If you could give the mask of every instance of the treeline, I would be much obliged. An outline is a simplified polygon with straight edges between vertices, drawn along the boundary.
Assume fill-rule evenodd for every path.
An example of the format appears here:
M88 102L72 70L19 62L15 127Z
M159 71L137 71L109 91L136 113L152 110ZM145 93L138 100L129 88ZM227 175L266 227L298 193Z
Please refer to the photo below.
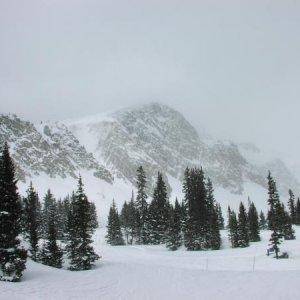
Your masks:
M153 194L149 203L148 202L146 173L141 166L137 171L137 193L136 197L132 194L131 200L124 203L120 215L114 202L111 207L108 218L107 235L107 242L112 245L136 244L151 245L165 244L171 250L176 250L183 245L189 250L220 249L221 243L220 230L224 228L224 221L220 205L215 201L213 191L213 185L209 178L205 178L203 170L195 168L191 169L187 168L185 172L183 188L185 196L181 203L176 199L173 206L169 201L166 184L161 173L158 173L156 183Z
M90 269L95 261L99 259L92 246L92 235L98 226L96 210L95 205L89 201L83 189L83 185L81 177L79 177L77 190L63 200L56 200L50 190L48 190L41 205L39 197L32 184L28 188L26 197L21 198L17 192L14 167L7 144L5 144L0 159L0 280L9 281L19 281L25 269L26 261L28 255L33 260L52 267L61 268L66 261L69 269L73 271ZM28 247L20 247L20 241L21 237L27 243Z

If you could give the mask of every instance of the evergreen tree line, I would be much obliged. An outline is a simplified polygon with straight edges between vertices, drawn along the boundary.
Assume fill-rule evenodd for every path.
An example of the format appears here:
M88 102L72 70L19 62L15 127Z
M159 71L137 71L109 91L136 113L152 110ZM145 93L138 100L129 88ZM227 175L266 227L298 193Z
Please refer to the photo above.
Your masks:
M232 248L242 247L240 248L248 247L250 242L256 242L261 240L260 235L260 229L266 229L267 223L262 211L259 218L258 213L254 203L249 201L249 207L247 212L245 206L241 201L239 208L238 216L229 206L228 209L228 223L229 239L231 243Z
M77 191L72 193L72 195L57 201L49 189L41 203L38 194L31 183L27 191L27 196L22 199L22 232L25 239L29 245L29 254L32 260L39 262L52 267L62 268L64 252L70 261L70 270L82 270L89 269L97 256L93 252L90 245L92 242L91 237L94 231L98 227L98 223L95 205L88 200L83 190L83 184L80 176ZM88 257L89 264L82 261L82 257Z
M289 192L289 199L288 203L289 207L289 213L285 208L284 204L280 200L279 194L277 188L276 182L269 171L268 178L268 202L269 208L267 220L268 220L268 229L272 231L270 241L270 245L275 253L277 258L279 258L279 246L282 242L282 239L289 240L295 239L295 233L293 229L292 224L297 224L297 217L298 201L295 207L295 197L291 189Z
M98 224L95 206L89 202L87 197L83 189L83 184L80 176L79 178L77 191L63 200L56 201L49 189L44 198L43 204L41 204L37 193L31 183L28 189L26 197L21 198L17 191L17 181L15 178L15 169L13 161L10 155L7 143L5 143L0 158L0 280L14 282L20 280L26 267L26 263L28 254L34 260L53 267L61 268L63 264L63 256L69 261L69 270L86 270L90 269L99 257L95 252L92 246L92 235ZM20 245L22 240L26 241L28 245L28 249Z
M221 245L220 229L224 229L224 221L220 205L215 202L212 183L209 179L205 179L204 174L202 169L186 169L184 181L184 186L185 200L181 203L176 199L174 206L169 202L166 184L161 173L158 173L155 187L150 203L148 203L147 186L146 174L141 166L137 171L137 194L136 199L133 193L130 201L124 203L120 215L114 202L111 207L108 218L107 233L107 242L112 245L136 244L151 245L166 244L167 248L174 251L178 249L181 245L185 245L188 250L220 249Z

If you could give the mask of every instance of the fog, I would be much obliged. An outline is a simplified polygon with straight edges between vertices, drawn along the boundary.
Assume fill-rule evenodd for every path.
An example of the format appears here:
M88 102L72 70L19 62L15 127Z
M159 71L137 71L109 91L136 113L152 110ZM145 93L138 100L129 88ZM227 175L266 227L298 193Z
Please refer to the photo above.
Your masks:
M132 105L156 101L167 104L182 112L196 128L205 128L214 135L240 141L251 141L262 147L280 152L288 159L300 165L298 154L300 150L299 122L300 96L300 1L284 0L213 1L141 0L35 0L18 1L12 0L0 0L0 113L12 112L32 121L46 120L60 120L88 115Z

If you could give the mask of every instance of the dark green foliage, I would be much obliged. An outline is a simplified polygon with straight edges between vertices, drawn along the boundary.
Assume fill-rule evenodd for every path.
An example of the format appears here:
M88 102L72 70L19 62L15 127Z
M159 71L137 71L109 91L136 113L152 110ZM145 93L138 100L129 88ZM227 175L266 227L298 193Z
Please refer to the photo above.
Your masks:
M47 217L47 234L46 238L47 240L43 245L40 256L41 262L46 265L57 268L61 268L62 266L62 262L63 252L61 248L59 246L57 242L57 230L56 225L57 223L55 219L56 217L55 211L51 211Z
M240 204L238 218L238 243L239 247L248 247L249 245L249 231L247 215L246 210L243 203L241 202Z
M68 239L68 243L66 248L69 260L70 260L70 270L76 271L83 270L88 270L92 267L94 262L100 258L95 252L91 244L93 242L91 237L94 230L91 225L91 215L90 204L83 190L83 186L81 176L78 183L78 188L75 194L73 194L70 205L67 224Z
M239 247L239 238L238 227L238 223L236 215L236 213L230 209L230 206L228 209L228 225L229 235L229 239L233 248Z
M296 205L296 216L295 223L296 225L300 225L300 200L298 197Z
M95 230L99 227L98 218L95 204L91 202L90 204L90 208L91 224L91 228L93 228Z
M39 250L38 245L40 237L41 219L41 215L39 198L37 193L34 189L31 182L27 192L27 197L24 199L25 203L24 215L25 223L25 235L30 245L30 252L32 260L36 261L38 258L38 252Z
M217 204L216 206L218 217L219 229L221 230L225 229L225 223L224 218L222 213L222 209L220 205L221 204Z
M259 226L260 230L266 230L268 227L267 221L265 216L263 212L263 211L260 212L259 221Z
M169 228L167 234L167 241L166 245L169 250L174 251L178 249L182 244L181 225L181 207L176 198L174 209L170 209Z
M285 240L294 240L295 238L295 233L292 226L292 219L288 212L285 209L283 204L282 207L282 211L284 222L283 235Z
M289 197L288 204L290 216L292 224L296 224L296 210L295 197L293 192L291 191L293 190L289 190Z
M248 216L249 234L249 238L250 242L255 242L260 241L260 229L258 215L257 210L253 202L251 202L249 207Z
M132 193L132 197L129 203L125 202L121 211L121 214L120 219L122 228L123 228L127 244L131 244L132 245L134 240L137 235L138 230L138 226L137 223L139 219L137 215L138 215L135 205L134 200L134 196Z
M113 202L109 212L108 219L107 232L106 239L107 243L113 246L117 246L124 245L124 242L121 229L121 224L118 212L114 201Z
M156 184L153 195L153 198L149 206L147 220L147 235L149 238L149 244L160 244L165 242L166 234L168 228L169 222L169 207L167 197L167 189L161 173L158 173Z
M14 165L9 153L8 145L5 143L0 160L0 235L0 280L5 281L10 281L14 282L20 280L26 267L27 252L20 246L20 242L18 236L21 232L21 205L17 190L15 175Z
M140 166L137 170L137 190L136 203L135 201L136 207L136 214L135 214L137 218L136 225L137 223L137 242L141 244L145 244L146 243L148 239L146 227L146 222L148 206L147 202L146 185L146 175L144 170L142 166Z
M43 237L47 237L48 233L48 228L49 218L52 217L55 223L55 227L57 227L58 217L58 212L56 200L50 190L49 188L44 198L42 212L41 219L41 223L42 233Z
M276 259L280 258L279 257L279 250L280 252L279 245L281 244L282 234L278 232L275 230L273 230L270 240L270 245L273 249L274 250Z

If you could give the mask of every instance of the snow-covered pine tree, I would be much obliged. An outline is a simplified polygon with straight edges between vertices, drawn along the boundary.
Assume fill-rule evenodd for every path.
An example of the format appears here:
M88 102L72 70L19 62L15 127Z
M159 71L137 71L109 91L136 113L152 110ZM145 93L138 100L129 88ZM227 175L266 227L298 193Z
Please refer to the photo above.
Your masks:
M137 234L138 234L137 238L137 242L141 244L146 244L148 239L147 235L146 222L148 206L147 202L146 183L146 175L144 170L142 166L140 166L137 170L137 181L136 183L137 187L136 206L137 213L136 215L138 218L137 223L138 227Z
M290 216L292 224L295 224L296 222L296 211L295 200L295 196L292 190L290 188L289 193L289 197L288 204Z
M120 220L121 226L124 232L126 244L129 244L130 231L130 215L129 206L127 202L128 201L125 201L122 207L120 216Z
M214 196L214 192L212 183L210 179L208 177L206 185L206 199L207 221L206 227L207 233L207 235L206 240L207 238L207 243L206 247L215 250L219 250L221 245L221 239L219 225L219 221L218 208L215 201Z
M282 203L282 217L284 225L283 230L283 236L285 240L294 240L295 238L295 233L292 225L292 221L291 217L287 211L286 211L284 206Z
M249 231L247 215L245 207L243 203L241 202L239 207L238 222L238 243L239 247L248 247L249 245Z
M91 222L91 228L95 230L99 227L98 219L95 203L91 202L88 204L90 204L90 208Z
M63 252L57 242L57 224L56 219L57 215L55 211L56 210L49 210L49 213L47 217L47 222L46 226L47 230L46 240L43 245L42 248L40 255L41 262L46 265L57 268L61 268L62 266L62 262Z
M25 235L30 245L30 254L32 260L36 261L38 260L39 244L38 246L41 233L41 207L38 195L33 186L31 182L29 187L27 191L27 195L25 199L25 217L26 231Z
M185 195L184 204L186 208L186 218L184 226L184 242L187 250L191 251L204 250L207 246L207 234L208 230L207 225L207 220L206 191L204 174L202 169L190 169L186 168L184 179L183 190Z
M174 209L171 209L170 212L169 226L167 234L167 241L166 245L168 249L172 251L176 251L182 244L181 225L181 209L180 204L179 204L177 199L176 198Z
M42 209L41 220L42 233L43 237L47 237L48 235L48 228L49 218L53 218L55 223L57 223L58 219L58 212L56 200L50 190L51 189L48 189L44 198ZM57 227L57 224L55 224L55 227Z
M237 248L239 245L239 240L238 227L238 223L236 215L236 213L229 208L231 207L228 207L228 225L229 235L229 239L231 243L232 248Z
M259 226L260 230L266 230L268 227L267 221L265 216L263 212L264 211L261 211L259 217Z
M281 205L278 192L277 190L276 183L272 176L271 177L271 172L269 172L268 177L268 196L269 194L268 201L269 206L268 217L268 227L271 231L272 230L276 229L276 231L280 230L280 226L282 221L277 215L280 214L281 210Z
M218 221L219 225L219 229L221 230L225 229L225 224L224 217L223 217L221 205L218 202L216 206L217 207Z
M254 203L252 202L251 201L248 212L249 238L250 242L256 242L261 240L260 237L260 233L259 220L257 210Z
M107 229L107 233L106 238L107 243L113 246L117 246L124 245L124 241L121 229L121 224L119 215L114 200L111 206L108 217Z
M21 205L17 189L15 175L14 165L10 155L7 143L5 143L0 158L0 281L8 281L15 282L20 280L26 267L27 252L20 245L20 241L18 237L21 232Z
M73 271L87 270L91 269L95 261L99 259L99 257L95 252L92 245L92 235L94 230L91 226L90 204L87 197L84 192L83 185L81 177L79 177L78 183L78 187L76 193L72 195L68 217L67 226L68 238L66 250L67 250L67 255L70 261L70 265L69 269Z
M296 205L296 218L295 223L296 225L300 225L300 200L298 197Z
M165 240L166 234L168 227L169 217L168 203L167 188L163 179L162 175L159 171L158 174L156 184L153 195L153 198L149 206L147 220L147 231L149 235L149 244L162 244Z
M281 244L282 234L276 231L276 229L274 230L273 231L271 235L270 241L270 245L273 249L274 250L276 259L280 258L279 257L279 251L280 253L279 245Z

